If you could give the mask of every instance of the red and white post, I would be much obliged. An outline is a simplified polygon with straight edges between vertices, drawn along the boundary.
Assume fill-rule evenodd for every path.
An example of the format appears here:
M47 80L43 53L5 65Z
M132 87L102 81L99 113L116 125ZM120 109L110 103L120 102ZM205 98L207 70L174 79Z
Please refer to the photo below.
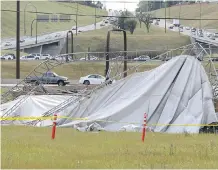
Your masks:
M55 137L56 130L56 126L57 114L54 114L53 124L52 131L52 139L56 138Z
M142 134L142 142L144 142L144 139L146 134L146 130L147 116L145 112L144 117L143 127Z

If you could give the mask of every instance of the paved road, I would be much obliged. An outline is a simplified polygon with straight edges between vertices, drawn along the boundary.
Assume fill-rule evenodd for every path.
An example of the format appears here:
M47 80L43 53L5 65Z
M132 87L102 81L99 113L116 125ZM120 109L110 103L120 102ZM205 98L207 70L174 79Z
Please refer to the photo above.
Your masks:
M9 86L14 86L18 83L24 79L1 79L1 83L0 86L4 86L7 87L5 86L11 87ZM70 85L75 84L73 85L78 84L80 84L78 82L80 81L78 80L68 80L70 81ZM58 86L56 85L47 85L50 86Z
M194 37L195 38L208 41L212 43L216 43L217 45L218 41L218 38L215 39L217 40L213 40L207 37L206 34L208 32L203 32L204 36L205 37L200 37L194 34L192 34L191 30L186 30L185 27L184 25L183 32L180 32L182 34ZM168 22L166 23L167 31L171 30L169 31L173 31L178 32L179 35L179 30L178 27L175 27L172 29L167 28L169 27L171 23ZM164 28L165 28L165 20L160 20L159 25L157 26Z
M66 37L66 33L70 30L64 30L66 31L62 31L50 33L42 35L38 35L37 38L37 42L40 43L47 42L53 40L58 40ZM11 48L16 48L16 38L6 38L1 40L1 44L0 48L4 50ZM35 44L35 36L24 36L19 39L24 40L26 41L22 43L20 43L21 48L23 46L31 45ZM78 27L78 31L86 32L95 29L95 25L93 24L85 26L82 27ZM109 25L109 24L106 25L102 27L102 26L99 25L104 22L103 21L96 23L96 29L100 29L105 27ZM108 15L111 16L115 15L114 12L109 12ZM5 44L6 42L12 44L9 46L5 46ZM77 30L72 30L75 35L76 31ZM77 33L80 34L80 32Z

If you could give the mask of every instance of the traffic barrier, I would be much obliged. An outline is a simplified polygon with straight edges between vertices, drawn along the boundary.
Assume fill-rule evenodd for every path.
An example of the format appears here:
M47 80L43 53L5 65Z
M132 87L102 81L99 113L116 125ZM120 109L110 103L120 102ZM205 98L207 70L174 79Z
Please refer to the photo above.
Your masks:
M146 135L146 127L147 117L145 112L144 116L144 120L142 134L142 142L144 142L144 139Z
M54 114L53 124L52 131L52 139L54 139L55 138L56 128L57 114Z

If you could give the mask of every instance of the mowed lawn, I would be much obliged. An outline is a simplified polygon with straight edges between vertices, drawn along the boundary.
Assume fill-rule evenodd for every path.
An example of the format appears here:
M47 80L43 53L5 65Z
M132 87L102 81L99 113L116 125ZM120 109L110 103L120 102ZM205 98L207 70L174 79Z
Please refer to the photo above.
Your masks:
M217 135L197 135L148 133L143 144L141 140L141 133L127 132L102 132L98 133L84 132L79 132L69 128L58 128L55 141L51 139L51 128L40 128L17 126L6 126L2 128L2 143L1 168L7 169L12 168L20 168L24 169L33 168L54 169L77 168L147 168L151 169L170 168L196 168L194 169L201 168L207 169L218 168L218 144Z
M217 29L218 32L218 20L209 20L212 19L218 19L218 4L214 2L215 3L208 3L210 4L205 3L199 4L199 3L188 5L175 6L169 7L171 8L166 8L166 17L174 18L172 17L179 18L180 15L181 20L181 24L188 26L195 27L199 28L201 26L202 28L209 29ZM162 19L165 15L165 8L162 8L162 9L154 11L154 15L157 17L162 17ZM187 19L200 19L200 17L203 19L208 19L206 20L201 20L203 21L197 20L184 20Z
M60 75L65 76L72 80L76 80L80 78L81 76L85 76L89 74L99 74L104 75L105 71L105 62L101 61L103 62L77 62L64 64L54 68L52 71L53 71ZM1 78L6 79L12 79L16 77L16 62L14 61L2 61L1 64ZM20 63L21 73L21 78L25 78L40 62L41 61L23 61ZM160 62L155 62L147 63L139 62L135 62L133 63L128 63L128 68L131 68L140 64L141 63L140 67L138 67L138 71L142 71L149 70L158 66L162 63ZM113 70L115 76L115 72L119 71L122 72L123 70L123 63L119 62L119 65L117 66L114 65ZM135 71L135 69L133 69L128 72L131 73Z
M143 23L141 29L139 25L140 24L138 24L133 34L130 34L128 30L127 33L127 50L130 51L151 50L155 50L159 53L161 53L166 50L171 49L177 48L185 45L190 44L190 39L189 37L184 35L180 35L177 33L172 31L165 33L163 28L156 27L152 25L150 29L150 32L148 34L144 24ZM95 52L101 52L105 51L106 44L107 40L107 36L108 30L111 30L111 26L97 30L90 31L79 34L79 35L74 37L74 52L86 52L88 51L88 47L90 47L90 51ZM123 33L121 32L112 32L110 36L110 51L123 51L124 49ZM71 49L71 47L69 44L69 49Z
M52 13L54 14L58 13L67 14L76 14L77 8L77 7L76 3L68 3L58 2L46 0L47 1L31 1L31 4L28 4L28 2L29 1L21 1L20 4L20 10L21 12L20 17L21 25L20 23L21 30L20 32L22 37L24 34L24 9L26 4L27 4L26 11L30 11L34 12L36 11L34 7L35 6L38 12ZM16 35L16 12L1 11L1 34L2 38L13 37ZM75 26L75 22L72 20L69 22L38 22L38 34L47 33L58 31L62 31L67 30L72 28L72 26ZM83 26L91 24L94 24L95 20L96 19L92 16L95 15L95 8L90 7L83 5L78 4L78 14L81 15L93 15L91 16L78 16L78 26ZM31 31L31 26L32 20L36 18L36 14L26 12L26 35L30 35ZM16 1L1 1L1 8L5 10L16 10ZM107 12L105 10L97 9L96 14L97 15L107 15ZM35 22L33 25L33 32L35 36ZM104 19L105 18L97 18L97 22L98 22ZM70 19L76 19L75 15L70 17L72 18Z

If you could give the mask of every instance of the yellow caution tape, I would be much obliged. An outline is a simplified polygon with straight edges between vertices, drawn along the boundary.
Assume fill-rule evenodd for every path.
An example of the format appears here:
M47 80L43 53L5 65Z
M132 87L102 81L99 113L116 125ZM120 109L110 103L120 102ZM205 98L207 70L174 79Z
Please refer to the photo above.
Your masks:
M13 121L18 120L23 121L27 121L27 120L31 121L32 119L32 121L37 120L52 120L53 122L54 116L48 116L46 117L10 117L0 118L1 121L7 121L5 120ZM146 126L218 126L218 124L216 125L200 124L146 124ZM103 120L96 120L96 122L104 122L117 123L130 124L134 124L141 125L144 123L122 122L117 121ZM58 119L62 119L77 120L90 120L87 118L75 118L63 116L57 116Z

